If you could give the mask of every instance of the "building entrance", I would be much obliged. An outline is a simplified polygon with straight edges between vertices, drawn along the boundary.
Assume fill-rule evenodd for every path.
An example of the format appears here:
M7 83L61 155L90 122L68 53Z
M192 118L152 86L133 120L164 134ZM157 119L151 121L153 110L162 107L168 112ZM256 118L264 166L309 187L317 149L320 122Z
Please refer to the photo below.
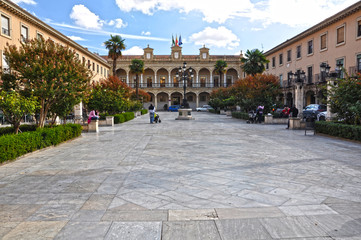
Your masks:
M180 105L180 97L173 97L172 100L172 105Z

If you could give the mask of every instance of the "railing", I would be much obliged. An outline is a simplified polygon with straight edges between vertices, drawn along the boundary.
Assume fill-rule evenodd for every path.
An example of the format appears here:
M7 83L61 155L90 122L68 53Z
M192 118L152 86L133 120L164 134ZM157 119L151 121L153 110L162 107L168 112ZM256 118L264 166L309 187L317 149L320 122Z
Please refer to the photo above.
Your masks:
M166 83L143 83L138 85L139 88L183 88L183 83L170 83L172 84ZM213 88L220 87L219 85L217 86L213 85L215 84L207 83L194 83L188 84L188 83L186 84L187 88ZM130 83L127 85L131 87L132 88L136 88L135 83ZM233 85L231 84L227 84L227 87Z

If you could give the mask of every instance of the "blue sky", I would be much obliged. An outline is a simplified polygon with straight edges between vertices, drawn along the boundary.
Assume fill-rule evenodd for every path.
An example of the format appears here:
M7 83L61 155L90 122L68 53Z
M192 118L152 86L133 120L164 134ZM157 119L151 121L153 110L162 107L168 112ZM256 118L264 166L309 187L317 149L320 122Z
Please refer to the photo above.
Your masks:
M210 49L210 54L219 55L233 55L245 50L257 48L266 51L358 1L354 0L220 0L184 0L180 1L166 0L64 0L60 1L48 0L12 0L21 7L91 51L104 55L108 55L103 43L110 38L110 34L122 36L125 40L126 48L123 54L143 54L143 49L148 45L153 48L156 55L169 55L170 51L172 35L175 37L181 35L183 43L182 54L198 54L200 48L204 45Z

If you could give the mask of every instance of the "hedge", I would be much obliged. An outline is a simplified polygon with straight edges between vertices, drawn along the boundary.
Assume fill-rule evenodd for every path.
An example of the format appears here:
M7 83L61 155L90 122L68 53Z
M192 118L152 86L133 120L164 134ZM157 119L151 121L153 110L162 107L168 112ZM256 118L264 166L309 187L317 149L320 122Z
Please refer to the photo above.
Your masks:
M134 112L127 112L123 113L114 115L114 124L118 124L121 123L134 119L135 115Z
M148 112L148 110L146 109L142 109L141 111L141 115L147 114Z
M361 126L352 125L348 125L343 123L339 123L323 121L316 121L315 124L315 131L318 133L322 133L327 134L333 136L360 141L361 141Z
M21 132L35 131L37 127L37 125L33 125L34 124L30 125L20 125L20 128ZM7 134L13 134L14 132L14 128L13 126L11 127L6 127L0 128L0 136Z
M77 124L68 124L64 125L60 125L50 128L39 128L35 131L24 132L16 135L15 134L11 134L0 136L0 163L10 160L15 159L20 156L30 152L50 146L55 145L73 138L80 136L82 130L81 125Z

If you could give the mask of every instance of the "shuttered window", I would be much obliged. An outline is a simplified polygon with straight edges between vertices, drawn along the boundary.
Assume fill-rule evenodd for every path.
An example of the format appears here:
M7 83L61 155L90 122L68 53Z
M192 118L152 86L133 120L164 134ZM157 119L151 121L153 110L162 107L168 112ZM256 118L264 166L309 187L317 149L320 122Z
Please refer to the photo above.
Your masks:
M344 35L345 31L345 27L343 26L337 29L337 44L339 44L344 43L345 39L345 33Z
M323 50L327 48L327 34L325 34L321 36L321 50Z
M10 22L9 18L3 15L1 15L1 33L5 35L10 36Z

